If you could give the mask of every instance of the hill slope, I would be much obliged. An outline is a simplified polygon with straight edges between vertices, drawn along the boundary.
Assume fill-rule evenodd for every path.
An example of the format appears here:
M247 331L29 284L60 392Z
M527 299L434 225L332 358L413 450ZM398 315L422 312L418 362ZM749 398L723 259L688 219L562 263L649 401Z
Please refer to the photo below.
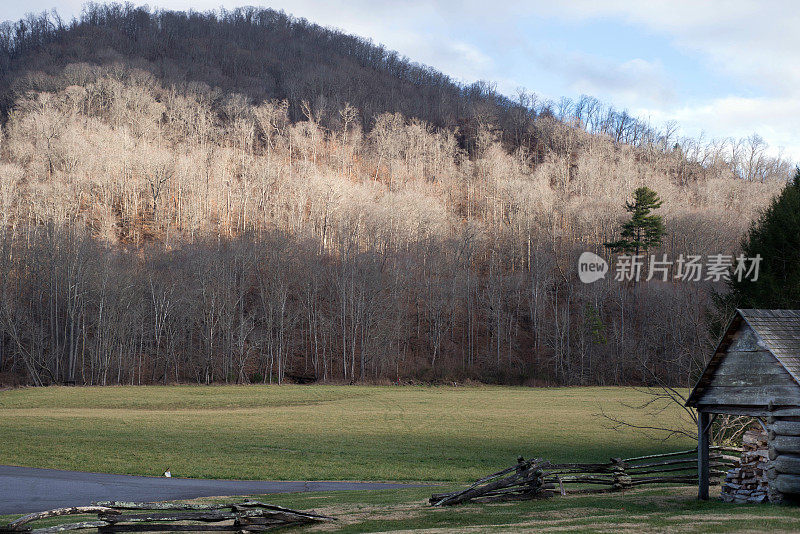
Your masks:
M779 188L787 165L779 160L727 157L724 149L681 141L586 98L556 112L525 97L515 104L481 86L460 87L433 70L414 65L372 44L267 10L239 10L217 16L90 6L81 20L62 26L40 17L3 27L0 43L4 121L0 163L0 201L2 208L0 367L7 381L106 383L320 380L477 380L559 384L685 383L707 351L711 282L642 284L638 289L609 280L586 286L577 281L574 261L583 249L604 253L601 244L614 238L624 202L635 187L646 184L660 193L668 235L660 255L734 253L750 220Z

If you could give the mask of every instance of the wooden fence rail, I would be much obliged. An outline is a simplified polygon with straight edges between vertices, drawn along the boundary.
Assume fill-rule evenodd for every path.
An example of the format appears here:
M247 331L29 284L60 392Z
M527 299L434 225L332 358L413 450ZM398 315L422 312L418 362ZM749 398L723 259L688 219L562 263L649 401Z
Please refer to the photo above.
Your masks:
M30 514L17 519L0 528L0 533L20 533L43 534L94 528L100 533L127 532L181 531L260 532L293 526L329 521L334 518L313 513L289 509L256 501L249 501L227 505L216 505L126 502L105 501L86 506L63 508ZM53 517L86 514L97 514L97 520L58 524L54 526L32 529L30 523Z
M684 484L697 482L697 449L623 459L613 458L607 463L568 463L554 464L541 459L526 460L522 457L518 458L517 464L481 479L464 490L450 493L433 494L429 500L432 506L452 505L470 501L514 500L551 497L556 491L562 495L611 492L619 491L647 484ZM712 482L717 483L738 458L728 453L739 454L742 450L733 448L712 447L710 459Z

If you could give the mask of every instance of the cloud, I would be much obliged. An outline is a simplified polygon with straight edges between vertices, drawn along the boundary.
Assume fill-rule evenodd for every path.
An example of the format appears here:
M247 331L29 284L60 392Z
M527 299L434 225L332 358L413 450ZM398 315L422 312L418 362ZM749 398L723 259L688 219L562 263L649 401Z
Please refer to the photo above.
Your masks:
M792 97L750 97L728 96L695 105L687 105L672 109L641 108L636 110L638 114L649 117L657 123L673 120L680 124L683 134L697 137L704 131L716 136L741 138L756 132L770 142L770 152L774 155L782 151L797 160L800 155L800 138L797 127L797 122L800 115L800 98Z
M640 58L636 58L620 63L611 62L603 58L592 55L576 52L550 51L530 54L543 68L553 72L558 72L567 81L570 91L576 94L588 94L601 98L627 102L626 106L633 107L649 104L666 105L674 102L675 94L671 84L661 64L657 62L650 62Z
M656 124L671 120L677 121L685 134L696 136L703 132L713 137L741 137L757 132L769 142L773 154L783 148L789 157L800 161L800 74L800 10L795 0L731 0L719 1L673 0L653 0L646 2L627 0L573 0L569 2L538 1L514 4L514 8L552 18L577 28L601 26L609 21L620 22L666 38L674 50L686 57L698 60L710 73L696 81L705 88L712 88L713 72L729 82L714 84L712 96L699 99L690 91L682 96L682 103L668 97L673 90L667 79L680 78L681 72L658 72L658 66L635 65L636 59L618 65L606 64L600 69L593 69L591 65L576 63L569 68L562 66L564 77L572 80L569 87L576 88L585 84L618 105L630 107L634 113L650 118ZM648 104L636 99L637 95L652 89L657 96ZM620 85L625 79L633 90L626 92Z
M630 24L639 25L669 37L676 47L687 53L701 56L714 68L733 76L743 82L769 92L794 92L800 83L800 13L797 2L793 0L756 1L752 0L714 1L678 0L641 2L618 0L599 2L586 0L561 3L539 3L540 7L547 13L563 20L580 21L592 20L601 22L605 18L621 19Z

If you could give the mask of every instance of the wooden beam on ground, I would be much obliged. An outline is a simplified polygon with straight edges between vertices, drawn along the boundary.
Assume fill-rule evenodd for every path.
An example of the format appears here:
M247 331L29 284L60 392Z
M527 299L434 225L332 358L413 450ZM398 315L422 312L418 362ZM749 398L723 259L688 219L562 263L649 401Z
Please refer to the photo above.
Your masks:
M61 508L40 512L29 514L9 523L6 528L9 530L19 530L21 526L34 521L51 517L70 515L98 513L109 514L117 514L121 513L109 507L97 506L79 506L73 507Z
M95 528L100 528L109 525L109 523L105 521L97 520L95 521L88 521L65 524L31 530L29 534L54 534L68 531Z

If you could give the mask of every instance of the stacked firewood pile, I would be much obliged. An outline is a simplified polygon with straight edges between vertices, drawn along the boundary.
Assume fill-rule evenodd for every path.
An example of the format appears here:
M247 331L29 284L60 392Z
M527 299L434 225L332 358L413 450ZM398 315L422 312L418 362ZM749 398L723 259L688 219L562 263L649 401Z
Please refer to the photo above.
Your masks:
M697 450L692 450L624 459L612 458L609 462L592 464L584 463L555 464L539 459L526 460L520 456L516 465L479 480L467 488L458 492L433 494L429 500L432 506L454 505L470 501L516 500L540 498L548 498L558 491L560 495L611 492L619 491L647 484L688 484L697 482ZM712 483L718 483L727 468L738 459L734 456L728 456L727 452L741 452L737 449L724 449L712 446L710 457Z
M763 430L748 430L743 436L743 451L740 458L727 473L721 491L721 497L724 502L747 503L761 503L769 500L768 494L769 490L767 477L768 459L768 436Z
M246 533L273 530L334 520L333 518L308 512L299 511L254 501L250 501L229 505L217 505L123 502L108 501L94 503L90 506L82 506L57 509L26 515L0 528L0 532L17 533L48 534L70 530L95 529L100 533L109 532L166 532L175 531L192 532L221 531ZM43 528L31 529L29 525L35 521L53 517L86 514L97 514L97 520L69 523Z

